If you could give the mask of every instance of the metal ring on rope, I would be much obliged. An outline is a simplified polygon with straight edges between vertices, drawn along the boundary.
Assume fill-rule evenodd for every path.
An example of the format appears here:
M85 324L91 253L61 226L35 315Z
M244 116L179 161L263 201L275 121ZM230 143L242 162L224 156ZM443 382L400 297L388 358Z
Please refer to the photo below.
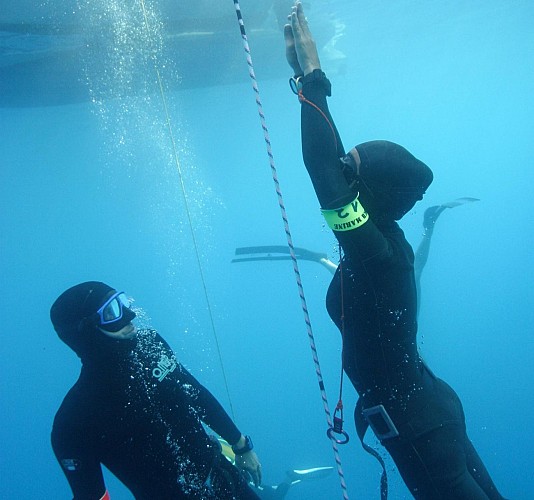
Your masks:
M342 408L338 403L338 406L334 412L333 421L333 425L327 431L327 436L338 444L341 445L346 444L349 440L349 436L347 432L343 428L343 412ZM335 436L343 436L343 438L337 437ZM337 414L339 411L339 417Z
M332 427L327 430L327 436L338 444L341 445L346 444L349 440L349 436L347 432L343 430L342 429L339 433L333 428L335 427ZM343 435L343 439L338 438L333 434Z

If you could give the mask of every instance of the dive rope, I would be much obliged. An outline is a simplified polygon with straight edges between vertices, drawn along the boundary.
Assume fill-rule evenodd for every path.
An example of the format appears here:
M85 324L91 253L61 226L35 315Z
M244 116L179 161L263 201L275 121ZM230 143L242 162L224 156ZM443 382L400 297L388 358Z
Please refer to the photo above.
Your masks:
M277 196L286 235L290 256L292 261L306 327L324 409L329 430L334 428L328 403L313 333L300 273L290 230L284 202L279 182L270 140L253 65L244 23L238 0L233 0L236 12L250 76L263 132L273 180ZM336 440L328 433L331 441L343 496L343 498L348 500L348 494Z
M200 275L203 291L207 306L209 319L214 337L218 356L231 413L233 419L235 422L235 416L227 378L223 363L221 351L214 320L211 304L209 297L195 233L193 229L192 219L186 190L179 158L178 151L174 135L161 75L158 66L156 56L152 55L154 66L163 107L165 112L165 121L169 134L172 146L172 155L179 175L180 185L184 201L188 224L192 239L197 263ZM145 28L147 33L150 37L150 25L146 9L144 0L139 0L143 15Z

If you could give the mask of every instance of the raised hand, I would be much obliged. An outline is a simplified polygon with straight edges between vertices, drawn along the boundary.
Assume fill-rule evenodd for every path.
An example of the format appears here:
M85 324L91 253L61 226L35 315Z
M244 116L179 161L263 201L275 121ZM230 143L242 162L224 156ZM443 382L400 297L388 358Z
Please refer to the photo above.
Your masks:
M286 58L294 73L294 76L303 76L303 72L298 61L298 59L295 47L295 40L294 40L292 28L290 24L286 24L284 27L284 33L286 48Z
M284 32L286 44L286 56L289 63L297 75L307 75L316 69L320 69L320 63L315 42L308 25L301 2L297 2L292 8L291 16L289 16L290 24L285 27ZM301 70L297 74L297 70Z

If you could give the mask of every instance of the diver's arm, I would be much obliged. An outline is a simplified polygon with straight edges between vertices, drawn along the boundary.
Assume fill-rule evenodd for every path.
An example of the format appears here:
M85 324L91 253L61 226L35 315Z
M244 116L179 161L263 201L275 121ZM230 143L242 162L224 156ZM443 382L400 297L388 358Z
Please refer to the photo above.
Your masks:
M469 197L463 197L450 201L429 207L425 210L423 220L423 232L421 241L415 254L415 276L418 295L418 311L419 309L421 282L421 278L422 272L427 262L429 254L431 241L436 222L445 209L451 209L472 202L481 201L477 198Z
M187 398L188 404L197 411L201 419L218 434L231 444L235 444L241 436L241 432L237 428L227 413L222 406L209 390L205 387L180 363L176 360L176 368L168 374L176 384L182 395ZM162 347L162 354L173 357L173 351L165 339L156 331L154 331L155 336L154 345L160 344Z
M243 436L240 431L222 406L212 393L204 386L180 363L176 361L176 368L171 371L169 375L176 384L183 397L185 397L188 405L195 409L202 421L220 436L232 445L236 445ZM156 336L156 342L162 344L165 350L172 356L172 350L169 345L159 333L155 332Z
M61 429L55 428L52 434L52 447L57 460L63 471L72 491L74 500L109 500L109 495L106 488L100 463L92 451L94 445L88 441L90 440L83 428Z
M437 206L431 206L425 210L423 221L423 231L421 240L415 254L414 267L415 278L417 293L417 311L420 312L421 296L421 276L428 259L432 237L436 221L445 208L455 206L455 202L448 202L450 203Z
M325 90L320 82L313 81L303 86L303 95L316 105L318 109L305 102L302 104L301 119L303 158L314 187L319 202L323 210L335 210L345 215L347 211L342 207L350 207L354 203L358 203L355 192L350 188L344 175L339 157L339 146L335 138L338 134L336 129L331 129L329 123L331 119L327 104ZM364 261L376 258L386 259L391 256L391 248L387 239L366 213L364 222L361 226L348 231L338 231L331 227L342 246L346 254Z
M313 185L320 204L323 209L333 209L341 207L353 200L354 196L342 171L340 157L344 155L341 140L329 111L326 98L326 91L323 80L315 80L304 84L301 92L306 99L301 106L301 130L303 159Z
M422 237L415 254L414 267L414 271L417 291L418 303L418 312L419 310L420 301L421 285L421 278L422 272L427 262L429 254L432 235L433 231L433 227L429 228L430 229L425 228L423 232Z
M67 471L62 467L73 494L73 500L111 500L103 479L97 478L103 474L98 463L98 470L90 470L91 464L83 462L80 455L75 459L68 460L78 460L84 470L77 470Z
M303 158L321 207L326 210L341 209L357 202L355 193L349 186L342 169L341 158L344 154L343 145L328 108L327 97L330 93L330 83L319 73L315 73L311 79L308 74L303 80L301 100L301 126ZM387 240L365 213L366 218L361 227L348 231L338 231L333 228L335 234L343 247L345 253L364 261L375 258L388 258L390 254L390 247ZM300 3L292 11L291 22L292 39L289 35L287 26L285 35L286 41L286 52L291 53L291 42L294 42L297 58L302 68L309 68L313 72L320 69L317 51ZM288 55L288 60L291 65L291 59Z
M237 428L234 423L220 404L211 392L197 382L197 388L199 391L199 401L204 413L203 421L213 430L227 441L231 445L233 445L233 451L245 448L246 444L246 438ZM247 471L255 485L260 486L262 479L262 474L261 465L255 451L251 449L241 454L235 454L235 465L241 470Z
M289 63L296 74L303 74L300 99L302 103L302 140L303 158L318 197L320 203L323 208L336 208L345 201L342 194L342 200L338 199L343 190L350 196L347 183L341 170L339 158L344 155L342 142L329 111L326 98L330 93L328 80L321 71L316 46L305 18L300 2L292 9L291 24L285 27L286 54Z
M414 271L417 299L417 314L419 314L421 307L421 275L428 258L430 247L433 228L428 231L425 229L423 232L422 238L415 253L414 266Z
M203 422L224 439L237 450L244 448L246 443L246 438L239 430L222 406L209 390L201 384L181 365L179 365L179 375L180 383L191 387L195 390L187 392L196 394L192 404L199 410ZM246 470L252 478L255 485L257 486L261 484L261 466L258 458L253 449L240 455L236 455L235 460L236 465L239 469Z
M212 393L205 387L182 365L178 363L178 368L174 373L183 394L189 398L189 404L198 412L201 419L208 426L232 445L236 444L242 435L240 431L222 406Z
M415 272L416 280L420 280L420 277L428 259L430 249L430 245L435 225L439 216L447 206L445 203L444 205L432 206L425 210L423 221L423 231L422 238L415 255Z

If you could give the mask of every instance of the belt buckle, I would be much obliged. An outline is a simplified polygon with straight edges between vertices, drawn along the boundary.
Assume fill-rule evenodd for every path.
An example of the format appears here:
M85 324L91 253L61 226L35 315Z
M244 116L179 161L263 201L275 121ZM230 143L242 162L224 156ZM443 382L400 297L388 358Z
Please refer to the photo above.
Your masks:
M398 437L399 433L391 418L382 404L365 409L362 410L362 414L380 441L393 438Z

